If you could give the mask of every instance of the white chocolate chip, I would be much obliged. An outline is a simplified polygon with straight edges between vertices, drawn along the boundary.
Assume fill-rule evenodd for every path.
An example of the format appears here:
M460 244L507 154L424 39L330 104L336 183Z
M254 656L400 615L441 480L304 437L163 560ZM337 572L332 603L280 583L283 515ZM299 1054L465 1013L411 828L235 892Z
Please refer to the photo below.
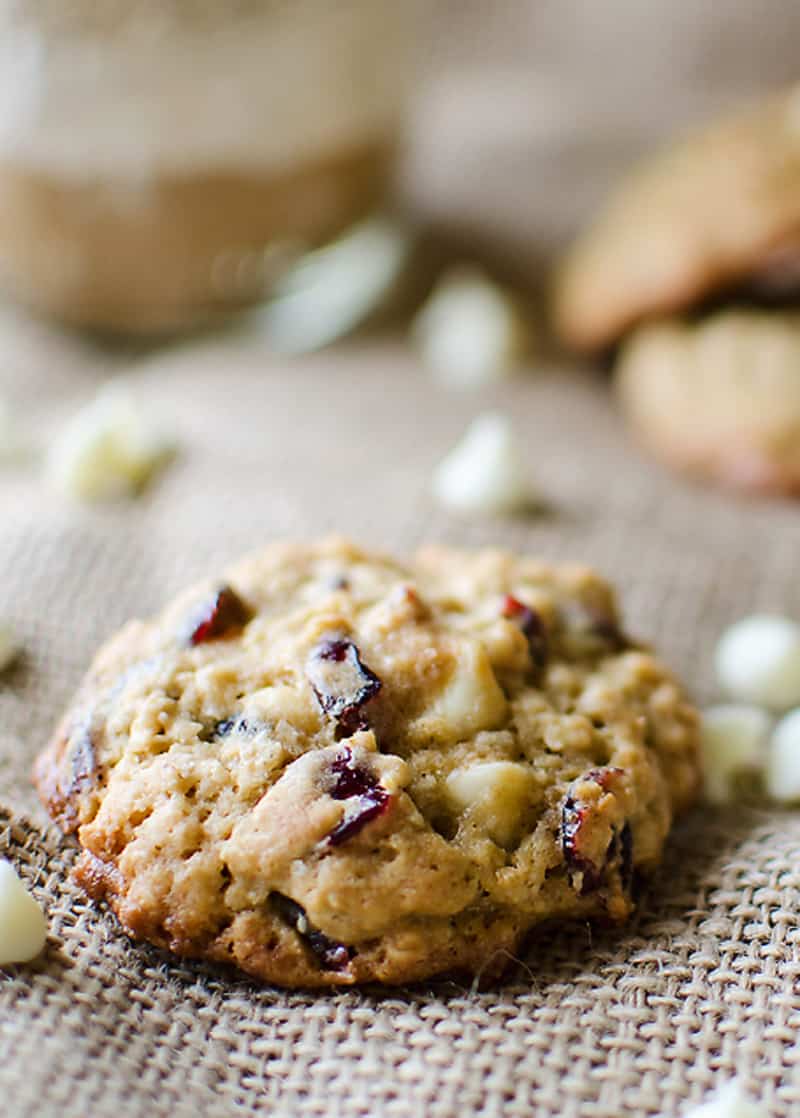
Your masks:
M800 710L794 710L782 718L775 728L769 744L765 773L767 794L774 800L787 803L800 801Z
M443 505L460 513L513 513L529 507L534 503L534 495L528 484L525 472L509 421L501 415L487 412L473 422L461 440L440 463L433 475L433 493Z
M745 1094L736 1080L732 1080L719 1089L704 1103L690 1110L683 1118L767 1118L767 1112L765 1108L752 1102Z
M513 372L526 348L527 332L517 304L509 295L476 268L461 268L448 273L443 277L414 321L413 334L423 358L441 382L453 387L475 387L501 379Z
M496 728L506 715L507 703L503 692L496 679L486 650L480 641L468 640L459 648L452 674L425 713L414 725L421 731L425 725L432 723L437 727L436 732L455 741L469 737L483 730Z
M4 859L0 859L0 966L31 961L41 953L46 943L47 927L44 912L25 887L11 863Z
M175 445L152 416L148 415L123 384L111 384L68 423L54 443L48 455L48 473L59 489L75 498L91 501L136 494L174 453Z
M706 799L716 803L729 802L734 796L734 779L748 770L759 770L764 762L771 723L770 717L762 708L737 704L726 704L708 708L703 712L701 741Z
M777 710L786 710L800 703L800 626L783 616L755 615L743 619L731 626L722 636L717 646L715 658L718 678L723 688L736 700L753 703Z
M286 273L275 288L272 300L258 315L258 324L263 326L271 344L282 353L299 354L320 349L352 331L386 301L408 262L411 245L409 234L402 226L384 218L376 218L361 223L334 243L306 255Z
M537 788L536 778L530 769L520 764L506 761L478 762L450 773L446 781L447 793L452 804L459 810L471 809L473 817L483 825L494 840L503 845L512 841L524 811L536 796Z
M0 672L9 666L17 657L19 650L14 634L10 627L6 624L0 622Z
M255 721L273 725L283 720L302 732L312 734L317 731L319 724L319 715L317 709L306 701L306 697L301 689L285 684L276 684L257 691L249 695L245 717L249 716Z

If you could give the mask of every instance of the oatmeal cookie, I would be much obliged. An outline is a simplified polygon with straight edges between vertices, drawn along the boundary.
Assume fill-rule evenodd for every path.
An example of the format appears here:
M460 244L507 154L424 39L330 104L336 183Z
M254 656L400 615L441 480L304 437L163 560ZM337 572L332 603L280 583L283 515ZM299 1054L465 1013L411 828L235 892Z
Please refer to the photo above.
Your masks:
M800 491L800 312L729 309L693 321L676 319L640 326L621 351L616 374L616 389L626 416L644 447L675 467L746 490L791 493Z
M599 349L615 343L628 328L643 319L682 310L719 291L765 272L768 287L775 271L797 275L800 258L800 85L795 85L765 102L679 141L643 165L611 199L604 211L568 254L556 280L553 307L556 330L567 344L579 350Z
M184 594L152 622L133 621L101 650L54 739L38 760L35 778L44 802L66 832L75 832L82 848L76 878L93 897L107 899L127 933L183 955L230 962L256 978L286 986L348 985L360 982L405 983L448 971L497 975L529 929L543 920L598 917L620 922L631 912L633 880L657 863L674 814L690 804L698 784L697 715L662 664L624 635L610 588L585 566L547 564L498 552L421 551L407 566L329 538L310 544L277 544Z

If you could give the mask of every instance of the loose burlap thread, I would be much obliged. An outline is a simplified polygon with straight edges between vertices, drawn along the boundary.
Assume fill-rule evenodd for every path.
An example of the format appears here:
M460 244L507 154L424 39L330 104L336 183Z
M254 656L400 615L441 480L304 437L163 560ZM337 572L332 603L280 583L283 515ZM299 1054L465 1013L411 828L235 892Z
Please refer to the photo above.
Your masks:
M758 805L696 812L678 826L635 919L625 930L552 929L536 937L505 982L485 991L447 980L406 990L305 994L262 988L220 969L176 960L124 938L111 914L87 902L68 879L75 848L49 825L28 782L29 768L99 642L131 615L147 615L187 582L274 538L342 530L365 544L404 554L426 539L464 546L497 545L594 563L618 585L630 630L654 641L702 702L717 697L709 661L721 627L746 612L767 608L800 616L800 521L795 504L746 502L669 477L637 453L618 419L602 373L546 363L496 390L464 396L437 389L399 339L366 339L296 363L273 357L256 334L195 341L147 359L93 348L6 311L0 319L0 387L42 443L112 373L125 369L145 401L177 432L183 448L175 463L140 501L100 508L71 507L45 484L35 462L0 473L0 614L14 622L25 651L0 684L0 854L10 857L49 914L47 953L36 963L0 972L0 1084L3 1112L15 1118L224 1118L236 1114L388 1118L675 1116L733 1074L778 1118L800 1112L799 814ZM427 496L431 469L475 413L490 405L512 413L548 512L520 520L450 517ZM473 179L468 220L482 213L496 230L571 223L588 195L554 188L545 197L534 151L510 152L500 201L489 187L502 179L493 135L483 181ZM519 45L518 21L540 33L548 51L568 55L569 34L555 35L557 7L511 4L505 18L492 15L486 49L499 59ZM441 213L448 175L429 169L419 189ZM734 74L703 101L733 100ZM478 40L482 6L469 4ZM524 167L540 193L526 189ZM767 4L790 18L790 5Z

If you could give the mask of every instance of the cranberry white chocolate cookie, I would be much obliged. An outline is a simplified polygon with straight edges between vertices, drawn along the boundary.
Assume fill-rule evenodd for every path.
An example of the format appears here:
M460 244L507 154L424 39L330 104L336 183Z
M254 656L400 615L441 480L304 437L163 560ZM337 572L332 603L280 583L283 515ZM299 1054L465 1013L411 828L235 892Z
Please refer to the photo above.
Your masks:
M752 279L754 292L765 297L784 296L789 285L797 297L800 256L800 85L794 85L760 104L680 140L642 165L610 200L604 211L569 251L556 280L553 309L556 330L567 344L580 350L600 349L616 342L626 330L639 321L687 308L722 290Z
M622 408L644 447L677 468L745 490L790 493L800 493L800 314L787 311L731 309L692 320L671 319L641 326L624 345L617 364L616 385Z
M37 761L35 778L45 805L82 847L76 878L93 897L107 899L127 933L183 955L230 962L256 978L286 986L328 986L373 981L397 985L448 971L497 976L530 928L544 920L594 917L621 922L632 911L634 880L657 864L673 815L690 804L698 787L698 715L660 662L624 634L611 589L586 566L546 564L494 551L464 553L431 547L404 565L334 538L307 544L276 544L187 592L152 622L133 621L101 650L52 742Z

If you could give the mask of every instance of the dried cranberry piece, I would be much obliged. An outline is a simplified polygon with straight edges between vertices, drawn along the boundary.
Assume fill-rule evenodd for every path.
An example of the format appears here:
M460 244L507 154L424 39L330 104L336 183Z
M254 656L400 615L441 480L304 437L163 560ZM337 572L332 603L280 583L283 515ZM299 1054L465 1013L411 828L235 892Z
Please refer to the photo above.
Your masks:
M357 834L365 825L385 812L390 802L390 794L380 786L376 787L358 798L358 809L341 821L328 837L328 845L337 846Z
M321 641L312 652L307 662L306 673L321 709L337 721L337 738L348 737L360 730L368 727L362 708L381 690L382 682L362 661L357 646L348 638L328 638Z
M613 788L614 783L618 782L619 778L623 776L624 772L621 768L612 766L607 766L590 770L586 773L582 779L589 780L595 783L605 790L609 790Z
M353 763L351 751L346 747L334 760L331 767L335 775L335 781L329 793L335 800L346 800L357 797L357 803L329 835L327 841L329 846L336 846L357 834L365 825L386 811L391 799L390 794L365 767Z
M311 949L318 957L327 969L336 970L343 970L348 966L352 955L350 948L331 939L316 929L309 931L305 937Z
M344 800L353 796L366 794L377 786L378 782L372 773L364 767L353 764L352 752L348 747L344 747L331 764L331 770L336 776L335 782L329 793L335 800Z
M627 821L620 828L614 827L604 850L594 845L596 829L603 826L597 802L584 800L570 792L563 801L561 815L561 841L564 857L572 882L582 896L598 889L607 882L612 873L618 873L623 890L627 892L630 888L633 872L632 832ZM608 767L589 771L582 777L581 781L592 781L605 791L610 791L623 772L619 768Z
M231 631L243 627L250 619L250 612L248 608L231 586L223 585L200 608L190 623L189 630L189 643L196 645L228 635Z
M506 594L503 600L502 615L506 618L514 621L526 637L528 642L531 659L535 667L540 670L546 665L548 654L548 639L546 627L540 615L535 611L510 594Z
M351 948L330 938L309 923L305 909L290 898L274 891L270 896L270 903L277 914L294 929L326 969L337 971L345 970L355 953Z

